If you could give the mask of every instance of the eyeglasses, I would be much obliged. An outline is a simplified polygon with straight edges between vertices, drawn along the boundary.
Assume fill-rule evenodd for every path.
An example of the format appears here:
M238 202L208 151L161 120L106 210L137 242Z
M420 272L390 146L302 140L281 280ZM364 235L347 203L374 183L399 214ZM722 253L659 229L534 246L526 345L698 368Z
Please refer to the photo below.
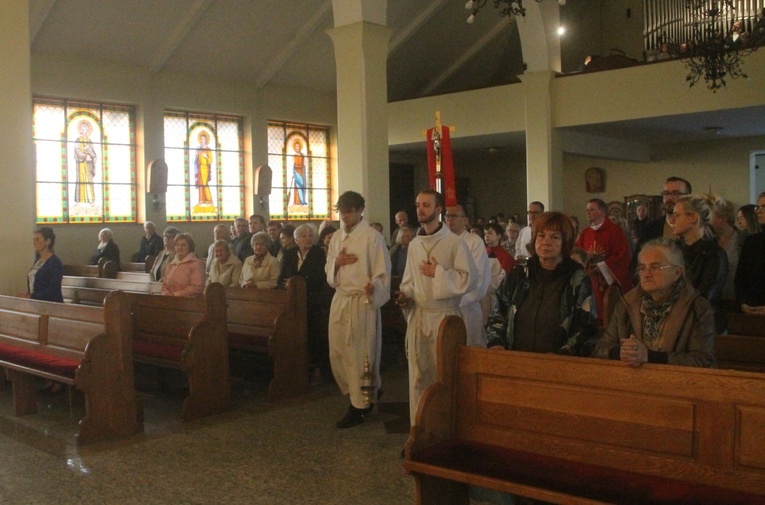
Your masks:
M682 212L680 213L673 212L673 213L669 215L670 220L674 220L678 218L679 216L691 214Z
M527 214L530 215L535 215L540 214L543 212L539 211L528 211Z
M685 195L689 194L689 193L677 191L662 191L661 194L663 197L670 196L674 198L678 198Z
M452 219L468 217L466 215L450 214L445 214L445 217L448 219Z
M654 263L650 265L640 265L636 268L639 275L643 275L647 272L650 272L651 275L656 275L661 271L670 268L674 267L674 265L662 265Z
M759 205L754 207L754 212L765 212L765 205Z

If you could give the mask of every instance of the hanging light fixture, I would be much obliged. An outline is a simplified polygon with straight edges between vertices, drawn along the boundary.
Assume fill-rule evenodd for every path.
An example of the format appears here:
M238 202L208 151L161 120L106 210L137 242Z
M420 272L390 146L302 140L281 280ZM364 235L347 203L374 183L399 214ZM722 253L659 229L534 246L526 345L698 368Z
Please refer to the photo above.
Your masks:
M500 9L499 16L520 16L525 17L526 13L526 10L523 5L523 0L492 0L495 9ZM468 0L465 6L466 10L472 11L466 20L469 24L473 23L480 9L484 8L488 0ZM557 0L561 6L566 4L566 0ZM538 3L540 3L544 0L534 0Z
M744 22L736 17L736 8L731 0L686 0L685 3L692 20L692 38L680 46L680 55L689 71L686 81L692 88L702 77L707 84L707 88L715 92L725 86L728 78L734 79L740 77L749 78L742 68L742 57L750 54L765 41L765 8L761 14L759 19L754 25L751 33L744 31Z

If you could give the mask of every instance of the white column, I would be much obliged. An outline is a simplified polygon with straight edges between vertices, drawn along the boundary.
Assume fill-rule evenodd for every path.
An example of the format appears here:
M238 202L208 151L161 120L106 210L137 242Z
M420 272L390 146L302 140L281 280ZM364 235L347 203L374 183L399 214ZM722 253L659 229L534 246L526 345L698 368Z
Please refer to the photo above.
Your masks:
M29 14L29 0L4 0L0 22L0 43L4 55L3 70L0 75L0 123L4 125L3 132L0 136L0 150L3 154L3 160L0 166L0 177L2 181L2 196L0 200L0 214L4 221L0 228L0 241L3 245L3 259L0 263L0 294L11 295L27 290L26 272L31 268L34 258L32 243L33 232L36 228L35 173L33 162L30 47Z
M386 66L390 28L374 23L362 21L333 28L327 31L334 44L337 70L338 138L338 189L340 194L349 189L362 193L366 200L365 216L370 221L389 222L389 167L387 113L387 70Z
M525 100L526 130L527 194L528 202L539 201L545 204L546 210L561 210L563 206L563 185L562 152L558 132L553 128L552 115L552 84L555 73L549 71L522 74L520 77L524 86Z

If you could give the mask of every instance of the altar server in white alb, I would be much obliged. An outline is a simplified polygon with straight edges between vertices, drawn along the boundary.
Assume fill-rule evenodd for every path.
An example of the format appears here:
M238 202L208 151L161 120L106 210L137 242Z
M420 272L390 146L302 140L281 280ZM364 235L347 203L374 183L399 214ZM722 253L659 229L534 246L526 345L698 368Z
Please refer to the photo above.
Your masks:
M403 308L408 324L406 336L406 344L409 367L410 418L413 425L419 400L426 387L435 382L437 334L441 322L447 315L460 315L459 307L462 296L476 288L478 277L475 263L465 241L451 231L439 219L445 208L443 196L434 190L425 190L418 193L416 201L417 215L421 228L409 246L406 266L397 300L398 305Z
M462 296L460 303L460 313L467 328L467 346L486 348L487 341L481 302L485 297L491 281L491 269L485 243L478 235L470 233L467 228L468 219L464 209L461 205L446 208L446 225L453 233L462 238L468 246L477 269L477 280L475 288Z
M390 299L391 264L384 239L362 216L365 206L365 199L358 193L349 190L339 197L336 208L340 215L341 229L334 234L329 245L326 266L327 281L336 291L331 306L329 322L329 339L330 361L334 377L342 393L350 396L350 404L345 415L337 424L337 428L348 428L362 423L366 414L371 412L373 405L367 406L361 389L365 358L369 359L375 387L371 401L376 399L381 383L379 368L381 349L381 324L380 307Z

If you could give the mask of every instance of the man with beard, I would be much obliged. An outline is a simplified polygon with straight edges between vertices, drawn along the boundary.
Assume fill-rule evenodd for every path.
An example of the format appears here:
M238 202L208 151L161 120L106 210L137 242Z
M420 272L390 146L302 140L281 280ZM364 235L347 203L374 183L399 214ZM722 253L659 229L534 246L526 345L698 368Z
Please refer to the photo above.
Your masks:
M663 237L672 238L674 237L671 224L669 222L669 217L673 211L677 200L681 197L692 193L691 183L686 180L678 177L673 176L666 179L662 193L663 205L662 207L664 215L643 226L639 237L638 248L648 241L656 238ZM634 251L636 256L639 251Z
M478 280L475 264L466 243L438 220L445 207L443 196L434 190L423 190L416 197L417 216L421 227L409 247L406 266L397 300L398 305L403 309L408 323L406 337L409 373L410 420L414 423L419 400L426 387L435 382L437 334L441 322L447 315L460 315L459 304L463 295L476 288Z
M373 375L373 401L378 396L381 384L379 369L381 353L381 320L380 309L390 298L391 263L384 238L363 219L362 214L365 208L365 199L358 193L348 190L339 197L336 208L340 215L341 227L333 236L329 245L325 269L327 281L336 291L331 304L329 320L329 349L330 363L335 380L343 395L350 395L350 404L345 415L336 425L338 429L349 428L361 424L374 407L367 404L361 389L361 379L367 358Z
M468 219L464 209L461 205L447 207L446 224L450 231L460 237L467 244L476 267L477 275L476 287L461 298L460 305L460 312L467 329L467 345L477 347L485 348L487 343L481 306L481 302L487 292L491 278L491 270L485 244L478 235L471 233L467 231Z
M673 229L669 221L670 217L673 212L676 203L679 198L692 193L692 188L690 182L680 177L672 176L666 179L663 190L661 193L663 201L662 209L665 215L661 216L645 225L641 229L630 266L630 271L634 272L636 267L638 255L643 244L653 239L663 237L674 238Z

